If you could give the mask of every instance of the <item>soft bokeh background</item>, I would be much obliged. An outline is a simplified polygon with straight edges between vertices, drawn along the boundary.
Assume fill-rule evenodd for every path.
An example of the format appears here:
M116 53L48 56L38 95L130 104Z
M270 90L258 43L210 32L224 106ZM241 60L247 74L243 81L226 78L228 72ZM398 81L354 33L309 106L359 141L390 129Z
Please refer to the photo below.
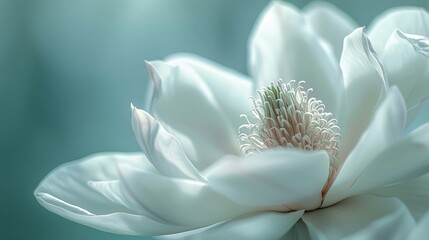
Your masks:
M269 1L231 0L203 1L199 0L26 0L0 0L0 157L1 161L0 198L0 239L143 239L105 233L71 222L55 215L42 208L33 197L33 190L46 174L58 165L96 152L109 151L134 151L139 150L130 125L130 102L143 107L147 90L149 86L144 60L160 59L172 53L189 52L200 55L242 72L246 73L247 38L257 16ZM389 7L403 5L415 5L429 8L428 0L344 1L331 1L357 21L358 25L368 25L374 17ZM311 1L290 1L301 8Z

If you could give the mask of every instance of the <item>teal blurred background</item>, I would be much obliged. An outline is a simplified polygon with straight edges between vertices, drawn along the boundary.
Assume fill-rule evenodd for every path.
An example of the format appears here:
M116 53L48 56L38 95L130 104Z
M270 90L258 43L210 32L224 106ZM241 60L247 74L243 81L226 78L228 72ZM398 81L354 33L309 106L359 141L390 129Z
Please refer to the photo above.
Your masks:
M1 210L0 239L145 239L141 237L119 236L98 231L69 221L55 215L42 208L33 197L33 190L46 174L58 165L93 153L105 151L139 151L130 124L130 101L140 107L144 105L145 95L149 86L144 60L156 60L177 52L192 52L242 72L246 73L247 38L259 13L269 1L231 0L214 0L210 1L194 0L171 1L163 0L0 0L0 157L1 161L0 202ZM352 17L360 25L368 25L375 16L390 7L401 5L413 5L428 8L429 2L424 0L348 1L331 1ZM301 8L311 1L290 1Z

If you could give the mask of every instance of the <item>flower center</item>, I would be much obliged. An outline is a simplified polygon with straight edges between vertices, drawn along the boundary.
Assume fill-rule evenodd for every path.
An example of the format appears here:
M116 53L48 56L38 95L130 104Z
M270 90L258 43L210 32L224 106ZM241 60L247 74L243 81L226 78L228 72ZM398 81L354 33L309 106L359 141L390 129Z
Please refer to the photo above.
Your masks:
M330 176L322 193L323 196L328 189L337 173L340 166L337 159L338 147L338 143L340 139L339 129L337 120L333 118L331 113L325 111L325 106L321 101L314 98L309 98L309 93L313 91L310 87L306 92L303 87L304 81L297 82L293 80L287 83L283 83L280 79L277 84L273 83L269 86L258 91L259 99L252 98L254 106L251 112L253 116L252 121L244 114L240 116L245 118L247 123L239 127L239 138L241 149L244 154L248 154L262 151L273 148L295 148L307 151L325 150L329 156L330 160Z

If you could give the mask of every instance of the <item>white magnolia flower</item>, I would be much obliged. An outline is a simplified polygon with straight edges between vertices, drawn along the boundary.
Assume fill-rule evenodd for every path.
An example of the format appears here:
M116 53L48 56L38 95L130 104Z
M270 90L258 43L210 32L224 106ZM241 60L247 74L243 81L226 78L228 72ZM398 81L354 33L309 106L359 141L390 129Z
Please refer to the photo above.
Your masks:
M353 239L405 238L428 207L429 190L425 173L429 172L429 123L409 127L425 97L429 95L429 41L429 16L424 10L413 8L394 8L378 18L365 34L364 28L356 28L351 20L332 6L319 3L311 5L301 12L294 7L282 2L272 2L262 14L251 37L249 46L251 79L195 56L177 55L166 60L147 63L154 88L149 114L132 106L132 126L144 153L103 153L61 166L48 175L34 192L37 200L49 210L71 220L105 231L122 234L161 236L169 238L214 239L267 239L294 238L339 239L345 237Z

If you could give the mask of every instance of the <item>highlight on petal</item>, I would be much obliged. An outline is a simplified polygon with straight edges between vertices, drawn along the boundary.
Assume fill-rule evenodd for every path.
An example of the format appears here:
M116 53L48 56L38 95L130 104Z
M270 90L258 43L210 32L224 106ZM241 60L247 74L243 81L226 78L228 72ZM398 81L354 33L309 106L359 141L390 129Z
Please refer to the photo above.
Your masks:
M415 224L415 221L407 209L400 200L393 198L383 198L367 195L361 195L349 198L329 207L310 212L306 212L302 218L310 233L311 239L343 239L347 237L347 239L371 239L375 240L380 239L405 239Z
M344 80L345 88L344 100L342 103L342 118L338 119L342 129L342 135L341 150L339 154L339 159L344 160L355 145L366 128L376 107L387 94L388 88L383 67L377 55L372 48L371 43L364 32L364 28L358 28L344 39L344 47L340 63L341 68Z
M419 35L405 33L400 30L395 30L389 38L382 56L381 56L387 71L390 83L399 87L403 93L407 103L407 108L412 108L418 106L425 98L429 96L429 40L427 37Z
M70 220L101 230L118 234L137 235L153 235L168 234L188 230L189 226L176 225L159 220L140 205L136 203L135 199L126 189L114 187L115 183L120 183L122 179L118 166L119 164L123 167L134 169L138 169L157 174L158 172L150 163L144 155L140 153L104 153L92 156L60 166L45 177L36 189L34 194L39 203L50 211ZM105 186L101 186L103 182Z
M131 105L132 113L132 125L138 142L146 154L149 160L158 170L162 174L169 177L182 178L186 178L205 181L204 179L186 156L180 143L174 136L167 132L161 124L149 114L142 110L138 109Z
M362 178L363 172L369 168L381 153L388 149L399 140L405 127L406 119L406 109L404 100L400 92L396 87L392 87L390 93L378 108L371 122L359 141L356 146L345 161L334 183L326 196L325 204L329 205L338 201L345 197L351 196L351 189L354 184ZM383 169L383 174L379 174L373 173L377 176L388 174Z
M303 152L295 150L286 149L284 150L273 150L267 151L253 155L249 155L245 158L241 159L231 156L226 157L220 160L209 168L204 173L208 180L208 184L218 191L240 204L252 206L280 206L279 211L285 211L305 209L309 210L319 207L321 203L321 192L328 178L329 170L329 159L325 151L313 152Z
M198 169L203 169L220 157L227 154L240 155L240 150L237 143L237 129L235 125L239 120L239 115L233 116L238 110L243 102L247 100L245 88L246 84L243 85L243 89L234 89L244 82L240 77L222 70L203 62L196 60L174 58L169 62L147 62L148 70L154 83L155 91L152 103L153 113L164 125L169 131L179 138L187 155ZM223 98L219 85L214 82L221 84L227 84L223 87L231 87L223 92L235 92L243 90L240 94L230 95L225 100L218 100ZM226 100L236 102L226 106ZM227 79L220 79L227 76Z
M258 240L262 239L267 240L276 240L280 239L290 230L303 214L304 210L287 213L265 212L254 214L250 214L222 223L203 231L189 236L187 233L169 236L166 236L162 239L175 239L198 240L202 239L207 240L232 239L237 240Z
M322 2L316 1L308 4L303 10L307 19L310 24L312 30L319 36L329 43L333 50L337 60L339 60L342 52L343 46L343 41L345 37L357 28L357 24L349 16L333 5L326 2Z
M324 40L311 31L310 23L300 11L293 6L287 3L279 1L272 1L261 14L249 39L249 71L251 75L255 80L255 90L266 86L281 79L285 82L292 80L301 81L305 81L313 90L315 98L322 100L326 107L327 111L332 112L336 117L338 104L342 93L342 83L338 66L338 62L334 55L333 51L329 48Z
M429 15L425 9L416 7L398 7L387 10L385 13L379 15L371 24L368 33L369 37L376 51L381 55L383 55L385 50L385 46L388 40L391 36L393 32L397 29L410 34L416 34L425 36L429 36L429 27L427 23L429 22Z

